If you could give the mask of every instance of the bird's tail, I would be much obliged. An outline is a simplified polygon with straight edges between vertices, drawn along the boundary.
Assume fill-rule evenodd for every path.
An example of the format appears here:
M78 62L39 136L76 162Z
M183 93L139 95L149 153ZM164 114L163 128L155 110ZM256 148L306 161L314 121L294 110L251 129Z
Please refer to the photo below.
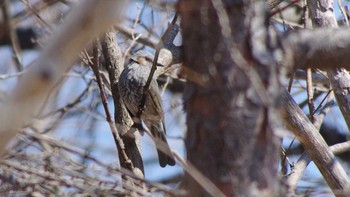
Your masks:
M149 128L150 128L151 134L156 146L158 155L159 163L161 167L165 167L167 165L174 166L175 164L175 160L166 138L165 134L165 130L163 126L162 122L152 122Z

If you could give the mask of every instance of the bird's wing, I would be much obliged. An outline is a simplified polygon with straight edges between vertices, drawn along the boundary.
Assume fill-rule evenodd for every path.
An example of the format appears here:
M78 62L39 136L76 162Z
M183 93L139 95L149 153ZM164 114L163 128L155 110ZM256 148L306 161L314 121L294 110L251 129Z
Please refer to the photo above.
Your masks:
M164 114L161 103L162 102L161 99L157 82L155 81L157 80L152 80L151 85L150 83L150 88L147 92L147 96L150 100L145 102L148 103L146 104L153 105L148 107L148 110L153 109L155 109L151 111L155 114L151 114L160 117L160 118L164 128L165 124L164 123ZM165 132L165 127L164 130Z
M154 109L154 114L152 115L155 115L160 116L163 120L163 112L162 108L160 95L157 82L154 80L152 80L150 86L150 87L146 94L148 95L146 96L150 99L147 103L151 105L149 108L152 109Z

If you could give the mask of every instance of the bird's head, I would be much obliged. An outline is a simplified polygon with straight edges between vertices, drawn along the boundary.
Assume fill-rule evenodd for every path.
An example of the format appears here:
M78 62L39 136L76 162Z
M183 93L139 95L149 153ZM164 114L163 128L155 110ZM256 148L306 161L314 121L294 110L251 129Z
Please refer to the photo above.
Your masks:
M151 67L154 59L154 55L148 52L143 50L138 50L130 59L130 60L138 63L143 66L147 66ZM165 67L161 64L157 63L157 66L160 67Z

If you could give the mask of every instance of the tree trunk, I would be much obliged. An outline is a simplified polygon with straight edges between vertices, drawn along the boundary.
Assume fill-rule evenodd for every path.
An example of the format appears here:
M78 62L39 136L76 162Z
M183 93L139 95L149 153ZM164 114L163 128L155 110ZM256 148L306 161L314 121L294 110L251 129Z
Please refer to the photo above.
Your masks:
M184 98L188 129L186 141L186 147L188 160L221 190L228 196L277 196L277 173L278 147L279 142L275 134L278 124L278 117L275 117L275 100L280 93L280 85L277 79L277 71L273 56L273 48L272 39L268 37L267 30L266 6L264 1L226 1L193 0L189 1L180 1L179 8L182 18L181 23L183 32L184 54L184 73L187 79L187 83ZM185 181L189 191L189 196L198 196L209 195L188 174Z

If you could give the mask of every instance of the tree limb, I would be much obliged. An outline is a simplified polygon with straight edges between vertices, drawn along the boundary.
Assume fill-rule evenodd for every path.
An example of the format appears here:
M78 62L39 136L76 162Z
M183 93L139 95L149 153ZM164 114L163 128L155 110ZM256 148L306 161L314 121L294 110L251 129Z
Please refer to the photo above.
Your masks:
M144 168L142 159L141 154L141 149L139 139L139 135L135 135L129 136L128 132L131 127L133 123L126 108L123 103L119 93L118 84L118 80L121 73L124 67L124 60L116 39L116 32L113 30L109 30L103 37L101 42L102 48L102 52L104 56L105 62L105 66L108 72L111 86L112 93L114 104L115 117L115 121L118 131L117 135L121 135L122 140L125 145L125 151L130 161L123 160L122 158L121 151L118 145L119 142L115 138L115 142L118 148L118 152L119 156L120 164L123 168L129 169L140 177L144 177ZM130 162L133 167L130 169Z
M350 48L350 39L349 35L350 31L349 29L341 28L317 28L319 29L309 30L306 29L285 34L282 40L284 47L286 56L284 57L283 61L287 66L288 72L297 69L303 69L307 68L328 70L341 67L345 68L350 69L350 58L349 54Z
M182 52L181 47L178 47L173 44L173 42L175 38L179 31L179 26L176 24L177 20L177 15L176 13L171 23L164 34L156 47L156 50L151 70L145 85L143 89L143 93L141 101L139 106L139 110L136 117L140 117L143 111L146 99L146 92L149 88L152 79L157 67L156 68L157 63L159 63L165 67L169 66L172 64L178 63L183 60L182 59Z
M310 157L315 163L318 168L329 186L335 194L341 192L342 195L349 191L350 187L350 183L347 177L346 173L335 157L322 137L317 130L305 115L292 98L287 91L283 91L281 98L284 105L280 107L280 114L286 125L297 137L302 144L305 149Z
M336 68L338 69L328 70L327 74L330 80L331 85L340 110L342 113L349 130L350 128L350 103L348 98L350 91L350 75L347 70L340 68ZM318 1L312 0L307 0L308 6L310 11L312 22L314 27L338 27L337 21L334 12L333 0L321 0L323 1L317 0Z
M110 26L119 19L126 1L117 1L113 0L103 1L97 1L89 0L83 2L72 9L67 17L67 21L59 30L50 37L50 40L39 56L22 77L6 101L0 107L3 111L0 115L0 151L3 152L5 146L9 141L17 133L19 128L30 122L38 113L50 91L61 81L63 72L69 69L77 59L80 52L90 40L103 32Z

